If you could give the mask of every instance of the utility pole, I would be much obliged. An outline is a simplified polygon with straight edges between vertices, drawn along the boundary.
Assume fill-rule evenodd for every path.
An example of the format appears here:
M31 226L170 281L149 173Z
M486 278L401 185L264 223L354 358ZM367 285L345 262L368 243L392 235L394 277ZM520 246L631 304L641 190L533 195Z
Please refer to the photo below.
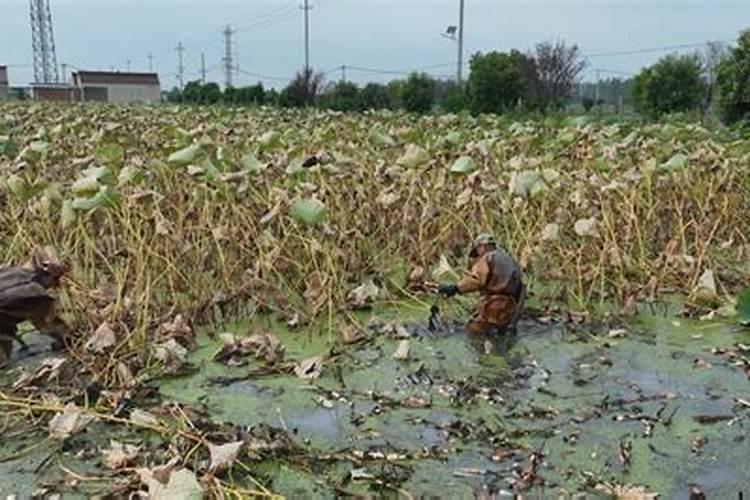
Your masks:
M458 33L458 57L457 80L460 86L462 82L462 75L464 44L464 29L465 7L465 0L460 0L459 26Z
M205 87L206 83L206 73L205 54L201 52L201 65L202 83Z
M175 50L178 52L178 66L177 70L178 74L179 88L182 90L184 87L184 69L183 55L185 48L181 41L179 42Z
M67 83L67 65L66 63L62 63L61 66L61 71L62 73L61 78L61 82L63 83Z
M225 54L223 59L225 75L225 87L228 88L233 87L232 80L234 68L232 50L232 36L234 32L229 24L228 24L223 32L225 39Z
M310 50L309 27L309 12L313 7L309 4L309 0L304 0L304 5L301 7L304 11L305 37L305 74L309 76L310 60Z
M152 73L154 72L154 64L153 66L154 57L152 53L150 51L148 55L149 65L149 72Z
M127 72L130 73L131 71L131 61L129 58L127 61L126 59L126 64Z
M346 75L346 65L342 65L341 68L341 81L345 84L347 80Z

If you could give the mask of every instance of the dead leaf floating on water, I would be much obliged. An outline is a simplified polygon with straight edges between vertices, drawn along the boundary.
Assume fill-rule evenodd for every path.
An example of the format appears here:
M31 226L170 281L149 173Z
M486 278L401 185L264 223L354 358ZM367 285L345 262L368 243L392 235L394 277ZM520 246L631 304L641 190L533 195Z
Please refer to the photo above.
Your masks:
M160 425L158 419L151 414L143 410L139 409L134 409L130 416L130 420L133 424L145 427L156 427Z
M405 361L410 358L410 344L408 340L402 340L399 344L397 349L393 356L396 360Z
M605 483L596 485L595 489L618 500L654 500L659 497L659 493L652 493L647 491L645 487L641 486L624 485L620 485Z
M112 470L118 470L127 466L135 460L140 452L140 447L128 444L124 444L111 439L109 448L102 450L103 459L102 460L105 467Z
M185 468L169 473L167 481L161 481L156 470L138 469L138 472L141 482L148 487L148 492L149 500L199 500L203 498L203 490L194 473Z
M321 374L323 366L323 356L317 356L305 360L299 363L294 370L295 375L300 378L310 380L318 378Z
M347 301L350 307L354 309L363 309L369 307L378 297L380 293L380 289L375 285L373 281L369 281L361 285L351 291L347 297Z
M209 468L209 472L216 474L231 469L244 443L241 441L230 443L222 445L214 445L209 443L208 446L211 460Z
M92 416L84 414L75 404L71 403L65 407L63 412L55 415L49 423L49 428L51 436L58 439L65 439L83 430L91 423L97 419Z

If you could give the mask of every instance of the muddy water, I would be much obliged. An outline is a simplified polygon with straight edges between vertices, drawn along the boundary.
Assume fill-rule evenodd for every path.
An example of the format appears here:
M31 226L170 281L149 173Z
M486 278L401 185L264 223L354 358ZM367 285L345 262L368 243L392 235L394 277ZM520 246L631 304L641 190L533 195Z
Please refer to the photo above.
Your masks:
M398 341L384 337L350 350L318 380L309 383L283 376L238 383L224 387L208 384L208 378L225 372L241 373L243 369L221 369L207 359L217 346L207 343L193 357L203 369L194 379L165 382L160 389L167 398L204 402L219 419L250 425L263 421L289 430L297 439L320 454L358 452L377 457L355 465L344 461L324 467L313 477L286 467L269 466L266 470L276 492L294 496L296 490L312 488L323 496L334 495L330 485L344 480L351 469L361 469L413 495L470 496L480 489L510 493L535 450L544 455L531 491L541 493L587 491L600 482L641 485L668 498L687 498L692 485L697 485L711 497L736 498L739 492L750 493L748 409L735 399L750 400L750 383L744 373L710 350L750 341L750 335L722 325L643 317L628 328L624 338L567 333L564 327L524 323L513 346L494 345L488 355L484 344L455 329L431 333L423 328L412 328L411 358L407 363L392 358ZM292 359L325 353L327 344L291 333L282 337ZM394 461L400 466L390 471L378 454L413 457L430 450L432 457ZM362 493L378 487L368 480L348 484L346 490ZM698 423L700 416L724 418L716 423Z
M593 493L597 483L639 485L666 498L686 498L695 484L711 498L737 498L739 493L750 494L748 426L750 407L736 400L750 401L750 384L744 372L711 349L750 343L750 335L731 326L643 316L628 327L623 338L572 332L562 326L522 323L516 342L487 345L464 334L460 328L442 328L434 333L421 326L410 328L411 359L402 362L393 358L398 340L376 334L370 342L349 348L315 381L302 381L289 374L261 377L226 385L212 383L217 377L238 376L262 366L251 359L248 366L229 368L211 361L219 343L204 336L190 360L200 369L194 376L162 381L160 389L164 398L206 406L216 420L251 426L262 422L286 430L319 461L305 469L281 460L258 464L255 471L275 492L291 497L332 498L337 492L470 498L480 490L508 494L524 486L532 497L577 492ZM43 482L62 476L54 465L39 473L35 469L50 453L46 448L0 464L0 493L27 496ZM328 353L331 347L325 334L278 331L290 360ZM95 446L90 455L67 454L67 466L95 475L98 462ZM0 448L5 455L39 440L31 437L17 437ZM268 326L243 324L226 329L241 334ZM531 456L544 456L531 474ZM100 441L106 443L112 430L101 429ZM524 474L531 484L518 483Z

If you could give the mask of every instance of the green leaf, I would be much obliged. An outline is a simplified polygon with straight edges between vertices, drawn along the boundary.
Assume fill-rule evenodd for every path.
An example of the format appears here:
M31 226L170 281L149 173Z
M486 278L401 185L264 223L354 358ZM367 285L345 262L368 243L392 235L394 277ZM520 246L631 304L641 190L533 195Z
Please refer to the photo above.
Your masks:
M98 192L100 190L101 186L98 179L96 177L90 176L79 179L72 185L71 190L74 194L79 195L93 194Z
M380 146L392 147L396 145L396 141L389 135L386 134L378 130L376 130L371 133L371 140L375 145Z
M22 178L15 174L11 174L6 180L6 183L11 192L15 195L21 197L23 196L26 190L27 186L27 182Z
M292 160L289 164L285 170L285 173L290 176L296 176L305 173L305 170L303 166L304 162L302 158L299 157Z
M316 225L324 223L326 219L327 211L325 204L316 199L299 199L291 206L291 214L298 220L309 225Z
M255 173L261 173L267 169L268 164L262 163L255 155L248 153L242 157L241 162L242 169L248 172Z
M261 136L258 140L259 147L263 150L272 149L281 144L281 138L278 132L272 131L268 131Z
M100 143L95 150L95 158L98 163L115 168L120 168L124 162L124 151L122 147L114 143Z
M463 174L468 174L476 170L477 168L476 162L469 156L463 156L458 159L453 165L450 170L452 173Z
M750 288L748 288L740 294L738 298L737 303L736 309L741 324L746 326L750 326Z
M182 166L186 166L197 161L200 157L202 153L202 149L200 145L196 144L193 144L170 155L167 161L169 165L178 167Z
M674 155L671 159L659 166L659 171L674 171L684 169L687 165L688 160L687 156L681 153L677 153L679 154Z
M0 136L0 156L4 156L10 159L14 158L18 153L18 147L14 141L8 136Z

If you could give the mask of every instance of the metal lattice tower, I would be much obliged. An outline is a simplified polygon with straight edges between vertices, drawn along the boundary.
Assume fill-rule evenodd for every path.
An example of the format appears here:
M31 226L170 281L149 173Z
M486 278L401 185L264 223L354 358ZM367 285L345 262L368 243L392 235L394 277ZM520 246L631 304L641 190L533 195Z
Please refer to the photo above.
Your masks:
M34 65L34 76L36 83L55 83L59 82L59 78L55 46L51 12L49 4L49 0L30 0L30 17L32 33L32 38Z

